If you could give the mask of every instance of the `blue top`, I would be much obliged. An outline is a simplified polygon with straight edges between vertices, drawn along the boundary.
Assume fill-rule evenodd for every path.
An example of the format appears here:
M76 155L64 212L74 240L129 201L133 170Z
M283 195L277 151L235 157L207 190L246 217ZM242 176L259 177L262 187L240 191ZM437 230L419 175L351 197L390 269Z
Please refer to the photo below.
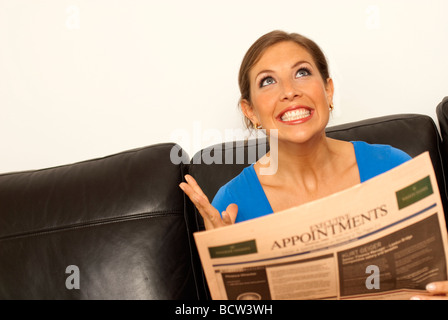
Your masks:
M211 204L221 213L226 209L229 204L234 203L238 205L238 212L236 222L240 222L259 217L272 213L273 211L256 174L253 163L225 185L219 189ZM411 159L409 155L402 151L388 145L370 144L360 141L351 141L354 147L361 183L389 170Z

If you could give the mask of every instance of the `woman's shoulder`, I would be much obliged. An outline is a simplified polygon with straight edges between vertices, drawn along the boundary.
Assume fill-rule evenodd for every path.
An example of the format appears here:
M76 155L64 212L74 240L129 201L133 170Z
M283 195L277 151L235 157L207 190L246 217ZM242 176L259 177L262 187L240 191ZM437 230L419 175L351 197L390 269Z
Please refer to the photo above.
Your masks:
M225 184L219 189L213 200L213 205L219 202L228 202L229 198L234 198L235 196L242 195L248 190L249 190L251 185L255 183L256 174L252 165L249 166L243 169L240 173Z
M238 212L236 222L239 222L255 218L272 212L272 210L259 181L258 177L252 164L244 169L241 173L227 183L219 189L212 202L212 205L220 212L224 211L230 203L238 205Z
M407 153L400 149L386 144L371 144L364 141L352 141L354 146L356 155L362 156L363 158L370 159L394 161L400 162L409 160L411 158Z
M360 175L361 182L365 181L375 176L385 172L411 159L411 157L405 152L390 145L382 144L372 144L362 141L352 141L355 151L356 158Z
M253 181L254 177L256 177L256 174L254 170L254 164L252 164L247 167L244 168L238 175L233 178L222 187L229 188L238 188L245 185L249 184L254 182Z

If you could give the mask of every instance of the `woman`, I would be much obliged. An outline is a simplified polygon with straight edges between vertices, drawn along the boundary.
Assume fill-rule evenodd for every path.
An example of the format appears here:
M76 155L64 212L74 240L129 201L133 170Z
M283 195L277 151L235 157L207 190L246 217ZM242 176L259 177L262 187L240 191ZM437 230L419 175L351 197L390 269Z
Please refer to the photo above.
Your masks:
M206 229L213 229L280 211L321 198L363 182L393 168L412 158L402 151L386 145L372 145L359 141L349 142L337 140L326 137L325 131L333 105L334 86L329 74L327 62L320 48L312 41L298 34L290 34L280 31L273 31L259 38L247 52L242 62L239 75L239 82L241 94L240 105L245 116L246 124L256 129L264 129L269 139L277 139L278 147L278 156L273 157L268 154L270 161L269 165L278 168L274 174L262 175L262 169L267 167L263 158L247 168L219 190L211 204L192 176L186 175L186 183L179 185L193 202L204 219ZM448 281L430 284L434 292L448 292Z

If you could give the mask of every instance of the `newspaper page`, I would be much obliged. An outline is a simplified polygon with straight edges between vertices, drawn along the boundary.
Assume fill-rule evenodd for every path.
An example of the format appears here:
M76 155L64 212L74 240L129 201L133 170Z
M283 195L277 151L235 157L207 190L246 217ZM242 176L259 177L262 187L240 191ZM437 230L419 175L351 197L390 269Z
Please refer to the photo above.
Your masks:
M426 293L425 287L429 282L447 280L447 234L445 220L439 192L429 153L426 152L383 174L351 188L324 198L287 210L230 226L213 230L198 232L194 235L212 299L227 300L353 299L385 299L389 300L408 299L413 295Z

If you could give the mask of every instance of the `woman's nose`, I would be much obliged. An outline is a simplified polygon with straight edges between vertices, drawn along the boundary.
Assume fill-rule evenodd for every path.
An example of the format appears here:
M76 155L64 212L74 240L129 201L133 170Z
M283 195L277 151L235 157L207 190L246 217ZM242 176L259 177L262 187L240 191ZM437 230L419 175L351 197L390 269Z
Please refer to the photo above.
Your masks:
M282 93L281 99L284 100L292 100L296 97L301 95L300 89L299 89L293 81L288 80L286 81L282 81Z

